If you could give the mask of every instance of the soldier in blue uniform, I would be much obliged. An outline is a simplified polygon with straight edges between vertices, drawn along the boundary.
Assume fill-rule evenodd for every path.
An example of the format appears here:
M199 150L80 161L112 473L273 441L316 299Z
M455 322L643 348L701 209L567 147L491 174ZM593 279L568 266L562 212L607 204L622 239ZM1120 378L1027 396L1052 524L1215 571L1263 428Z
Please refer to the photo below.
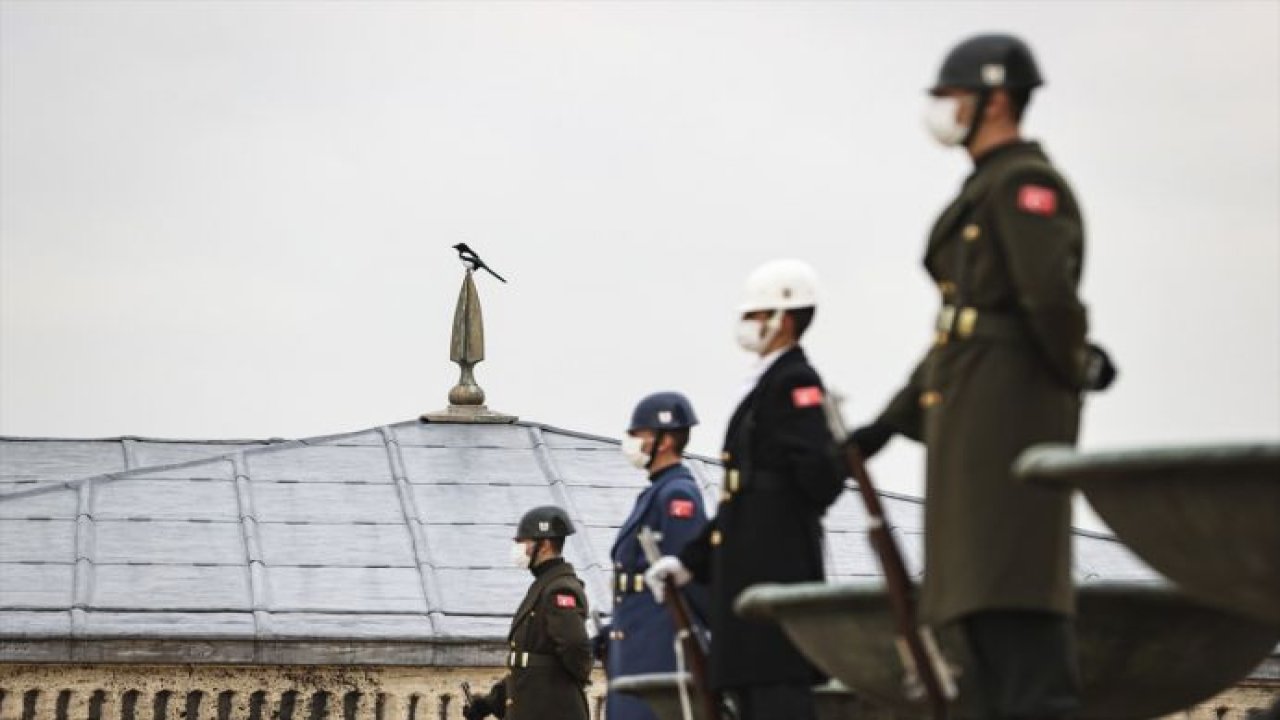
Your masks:
M656 603L643 581L648 564L638 539L641 529L647 526L657 535L662 555L675 554L700 533L707 520L701 493L690 470L680 460L689 438L690 428L699 422L688 399L678 392L659 392L645 397L636 405L622 448L630 463L649 473L650 485L641 492L630 514L621 527L611 552L614 565L614 600L612 624L603 630L606 671L610 679L633 674L676 671L677 663L674 649L675 629L668 611ZM609 720L654 720L655 716L644 701L621 693L608 693L606 714ZM691 588L689 599L696 613L705 610L704 591Z

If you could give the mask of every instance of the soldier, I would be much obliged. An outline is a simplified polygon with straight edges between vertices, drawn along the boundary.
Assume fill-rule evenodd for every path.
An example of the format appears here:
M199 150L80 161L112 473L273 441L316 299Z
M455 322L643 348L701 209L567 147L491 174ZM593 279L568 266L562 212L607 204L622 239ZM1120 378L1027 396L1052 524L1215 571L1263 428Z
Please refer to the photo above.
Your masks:
M707 523L701 492L690 470L681 461L681 455L688 442L691 428L699 422L687 397L677 392L659 392L646 397L635 407L622 448L630 463L648 473L650 485L641 492L628 518L621 527L611 553L614 564L614 602L612 624L601 633L607 638L606 668L609 678L645 673L676 671L677 666L674 648L675 626L669 614L645 589L643 573L649 566L638 539L640 530L647 526L659 536L659 546L663 554L677 554ZM608 720L652 720L656 717L643 700L613 691L607 697ZM704 592L693 591L689 598L696 611L705 611Z
M824 580L821 517L843 489L843 477L835 458L823 408L824 386L798 343L813 319L817 301L817 278L807 263L782 259L762 265L749 277L737 336L741 346L761 359L730 422L724 445L725 478L717 515L677 557L662 557L645 576L652 589L660 593L662 579L670 577L679 585L694 580L710 586L712 635L710 669L712 688L730 697L742 720L803 720L816 717L811 686L824 678L773 624L747 622L733 613L733 601L746 586L767 582L794 583Z
M1101 351L1086 344L1087 314L1076 292L1082 269L1084 234L1077 199L1037 143L1022 140L1019 127L1033 89L1043 83L1028 46L1008 35L982 35L960 42L944 60L925 121L942 145L964 147L974 162L973 172L933 227L923 263L942 294L934 345L876 421L855 431L850 439L865 458L875 454L896 433L927 444L925 572L920 608L923 620L931 624L959 623L977 665L967 671L985 706L983 718L1069 717L1078 706L1074 647L1069 492L1018 483L1009 466L1024 448L1039 442L1075 443L1084 388L1105 386L1113 372Z
M517 566L531 570L534 580L515 613L508 636L510 650L507 657L508 674L495 684L486 696L478 697L462 708L466 720L479 720L492 714L506 720L589 720L588 704L584 690L593 662L590 643L585 627L588 608L583 584L574 573L574 568L561 557L566 537L576 532L566 513L557 506L540 506L525 513L518 525L511 557Z

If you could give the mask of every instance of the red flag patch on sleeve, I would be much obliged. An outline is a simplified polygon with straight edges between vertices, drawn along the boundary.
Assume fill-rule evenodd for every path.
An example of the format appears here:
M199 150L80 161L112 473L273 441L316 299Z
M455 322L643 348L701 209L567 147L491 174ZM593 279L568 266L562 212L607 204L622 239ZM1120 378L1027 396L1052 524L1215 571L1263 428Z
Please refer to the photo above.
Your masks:
M798 408L804 408L820 406L823 400L823 392L821 387L816 386L793 388L792 395L793 405Z
M674 499L669 502L668 509L668 513L671 518L684 519L693 518L695 511L695 505L693 501L688 499Z
M1020 187L1018 191L1017 201L1018 209L1031 213L1046 216L1053 216L1057 209L1057 194L1053 189L1033 184L1027 184Z
M571 594L558 593L554 597L556 606L559 608L565 608L572 609L577 607L577 600L575 596Z

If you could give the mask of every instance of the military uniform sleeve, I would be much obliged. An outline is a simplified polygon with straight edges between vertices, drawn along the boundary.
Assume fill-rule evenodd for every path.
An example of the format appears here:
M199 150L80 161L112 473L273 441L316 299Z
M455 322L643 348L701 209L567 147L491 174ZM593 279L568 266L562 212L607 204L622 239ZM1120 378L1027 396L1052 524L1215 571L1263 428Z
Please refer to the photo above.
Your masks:
M1086 350L1087 314L1076 293L1082 270L1084 242L1082 222L1069 188L1054 174L1046 170L1021 170L1000 181L996 221L1002 252L1016 293L1019 306L1029 324L1035 343L1056 375L1072 387L1080 387Z
M824 407L825 391L816 373L807 368L802 371L791 372L780 378L770 391L776 395L767 401L779 414L777 426L778 440L804 495L817 506L825 508L837 498L843 489L844 474L836 457L836 449L826 419Z
M927 356L916 365L904 387L897 392L875 422L887 425L899 434L919 442L923 440L923 418L920 402L920 396L925 391L924 382L924 370L927 360Z
M573 588L566 585L558 585L547 590L543 598L541 611L546 619L546 628L554 648L554 653L570 676L583 684L588 681L593 662L591 642L587 634L585 624L588 612L585 596L579 588Z
M689 483L682 483L661 493L657 499L659 518L657 530L661 533L660 547L662 555L675 555L681 552L683 548L698 536L706 523L706 517L701 497L696 487Z

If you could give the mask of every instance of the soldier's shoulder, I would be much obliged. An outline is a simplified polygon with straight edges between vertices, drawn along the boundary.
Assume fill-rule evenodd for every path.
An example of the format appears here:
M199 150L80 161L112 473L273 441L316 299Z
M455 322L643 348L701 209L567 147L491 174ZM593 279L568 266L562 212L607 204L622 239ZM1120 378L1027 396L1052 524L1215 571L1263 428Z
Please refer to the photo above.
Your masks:
M682 465L671 472L670 476L657 489L657 497L662 500L675 495L683 495L693 492L698 492L698 486L697 481L692 472L687 466Z
M1071 193L1071 186L1063 174L1039 148L1036 146L1023 152L1012 153L997 163L992 169L991 183L1004 191L1015 190L1028 184L1065 193Z
M822 387L822 381L817 371L805 358L799 361L789 363L783 367L779 368L775 383L780 390L787 392L799 387L815 386Z
M587 609L585 590L582 582L574 573L570 572L553 579L543 593L543 604L553 609L564 610L583 610Z
M656 495L652 511L658 513L663 517L678 520L690 520L698 518L702 501L699 487L691 474L682 474L667 481Z

